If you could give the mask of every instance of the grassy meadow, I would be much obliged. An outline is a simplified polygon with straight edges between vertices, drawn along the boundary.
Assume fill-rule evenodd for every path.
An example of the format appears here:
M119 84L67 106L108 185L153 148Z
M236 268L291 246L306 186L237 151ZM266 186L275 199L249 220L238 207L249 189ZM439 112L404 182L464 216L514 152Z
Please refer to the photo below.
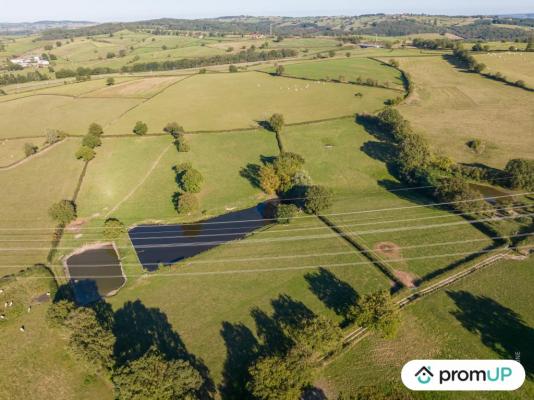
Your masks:
M418 190L398 190L404 188L388 171L383 161L392 150L387 143L381 142L365 131L364 127L347 118L342 120L289 128L283 133L282 140L287 149L302 154L307 161L306 167L315 183L331 187L336 195L332 209L326 212L328 219L350 236L355 238L380 258L384 259L396 272L407 273L413 281L455 264L474 252L483 250L493 242L488 237L457 215L431 207L421 207L431 201ZM422 255L436 258L419 259ZM458 243L459 239L472 242ZM380 249L384 245L390 245L385 249ZM451 257L443 255L454 253Z
M374 335L368 337L324 368L317 382L330 396L340 392L347 394L354 393L363 386L382 385L390 383L402 388L400 381L400 370L407 361L414 359L515 359L518 353L527 372L527 379L522 388L512 392L433 393L426 396L421 394L420 399L530 399L534 394L532 341L534 333L534 315L530 306L531 287L534 280L532 261L512 261L501 262L477 273L467 280L453 285L418 302L402 311L403 320L398 336L391 340L382 339Z
M522 79L529 87L534 87L534 53L524 52L504 52L502 53L491 53L476 55L476 59L487 66L486 72L494 74L498 72L506 76L508 80L514 82Z
M369 58L359 57L352 57L352 58L325 60L314 62L309 62L288 64L284 66L285 69L284 74L285 76L318 80L339 80L353 82L360 78L364 81L369 78L376 80L382 85L388 85L393 88L403 90L403 82L399 71L378 61ZM267 70L270 72L275 72L274 68Z
M476 74L466 72L457 68L445 59L437 57L399 58L400 66L410 74L415 84L415 91L399 109L404 116L411 121L414 128L428 138L433 147L461 162L472 163L480 163L502 169L510 158L521 157L532 157L531 149L534 145L534 136L531 131L534 121L534 110L531 106L534 95L530 92L495 81ZM479 156L466 147L466 142L476 138L486 143L486 150Z

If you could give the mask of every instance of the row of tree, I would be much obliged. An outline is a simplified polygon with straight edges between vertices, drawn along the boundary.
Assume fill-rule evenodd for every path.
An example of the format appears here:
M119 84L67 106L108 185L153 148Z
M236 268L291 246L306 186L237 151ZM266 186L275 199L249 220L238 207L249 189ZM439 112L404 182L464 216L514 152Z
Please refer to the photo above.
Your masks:
M75 157L84 161L87 162L93 159L96 155L95 148L101 146L102 142L101 137L104 133L103 129L100 125L96 123L92 123L89 127L88 132L82 139L81 147L75 152Z

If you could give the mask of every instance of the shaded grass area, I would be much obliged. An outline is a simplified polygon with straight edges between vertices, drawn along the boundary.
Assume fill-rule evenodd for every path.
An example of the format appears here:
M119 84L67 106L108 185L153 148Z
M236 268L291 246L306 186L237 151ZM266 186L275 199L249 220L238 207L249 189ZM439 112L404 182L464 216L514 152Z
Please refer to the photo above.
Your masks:
M447 399L451 398L482 399L530 399L534 393L534 384L532 378L534 371L534 356L531 345L534 335L534 316L530 307L531 285L534 279L531 260L521 262L507 261L496 264L449 288L426 298L403 311L403 321L398 337L392 340L386 340L373 336L367 338L327 366L321 375L332 394L337 392L354 393L363 386L383 385L389 382L401 388L400 371L404 363L412 359L442 358L447 359L515 359L518 351L522 363L527 372L527 380L522 388L512 393L493 393L483 392L433 394L427 398Z

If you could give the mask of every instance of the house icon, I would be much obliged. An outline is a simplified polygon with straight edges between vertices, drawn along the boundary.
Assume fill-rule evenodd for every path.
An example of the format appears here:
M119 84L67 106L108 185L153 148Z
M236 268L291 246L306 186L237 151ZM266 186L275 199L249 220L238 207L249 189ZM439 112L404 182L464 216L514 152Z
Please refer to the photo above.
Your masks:
M430 371L430 367L425 367L424 365L415 375L415 377L417 377L418 382L422 384L426 384L429 383L433 376L432 372Z

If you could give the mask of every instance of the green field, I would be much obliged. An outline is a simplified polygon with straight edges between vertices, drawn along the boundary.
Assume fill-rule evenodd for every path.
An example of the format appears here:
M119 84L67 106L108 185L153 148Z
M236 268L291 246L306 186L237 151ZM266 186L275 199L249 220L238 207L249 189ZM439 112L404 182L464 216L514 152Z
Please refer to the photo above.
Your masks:
M531 149L534 144L534 137L531 133L534 122L534 108L530 107L534 94L478 75L457 69L446 60L434 57L422 58L399 58L401 68L409 72L415 84L415 92L399 109L406 119L411 121L416 130L424 134L435 148L461 162L474 163L482 163L493 167L502 168L510 158L521 157L532 157ZM486 142L486 150L480 155L475 154L466 146L466 142L475 138Z
M531 287L534 280L532 261L517 262L509 261L500 263L474 275L465 281L454 285L415 304L402 311L403 322L398 337L392 340L385 340L372 335L325 367L317 383L330 395L340 392L348 394L354 393L363 386L394 384L400 388L400 370L407 361L414 359L515 359L518 352L529 377L521 389L511 393L503 392L477 392L434 395L430 398L445 399L529 399L534 396L532 339L534 334L534 315L531 306Z
M81 399L113 399L112 393L107 383L92 372L91 367L84 362L74 359L66 350L67 341L62 330L50 327L46 319L46 312L49 301L44 295L46 302L40 305L38 298L51 290L51 282L50 275L40 269L25 273L14 280L0 279L0 285L4 290L3 297L14 302L13 307L3 311L7 319L0 322L0 345L3 349L2 362L3 372L0 376L0 384L2 388L0 399L7 400L16 397L20 398L47 399L53 398L62 399L72 398ZM25 333L19 330L20 326L25 326ZM28 305L32 305L31 312L27 312Z
M353 82L360 78L364 81L369 78L376 80L382 85L388 85L393 88L403 90L403 84L400 72L394 68L384 65L380 62L368 58L359 57L329 60L324 60L316 62L308 62L297 64L286 64L284 74L285 76L319 80L339 80ZM274 72L274 68L267 71Z
M489 53L475 56L478 61L484 63L487 67L486 72L495 74L495 73L499 72L505 76L509 81L514 82L522 79L529 87L534 88L534 53L522 52L505 52L501 53Z
M55 225L47 214L47 210L53 203L63 199L68 199L72 198L83 164L72 156L78 146L77 140L68 140L55 146L44 154L33 157L26 162L10 170L0 170L0 184L3 189L0 199L0 246L2 250L0 254L0 276L15 272L33 264L45 262L52 239L52 233Z
M255 72L230 74L210 74L194 76L184 80L126 114L110 126L108 131L116 133L128 133L137 120L143 120L148 124L150 132L160 132L167 122L175 120L180 122L187 131L228 129L256 127L259 121L264 121L276 112L283 113L287 123L294 123L343 116L365 111L372 112L380 108L385 100L396 95L392 90L325 83L315 83L287 78L273 77ZM355 92L361 92L364 97L356 97Z
M416 207L431 202L416 190L394 192L403 186L390 175L380 158L386 156L389 149L386 143L378 141L350 119L290 128L281 136L287 149L303 155L309 161L306 165L314 182L333 188L337 197L328 218L349 235L361 242L390 264L392 269L408 273L414 280L458 262L471 253L482 250L493 243L485 235L454 214L431 207ZM381 251L378 247L382 244L391 244L401 247L400 251ZM459 238L471 242L430 246L438 243L458 242ZM422 254L429 259L418 259ZM443 255L454 253L451 257Z

